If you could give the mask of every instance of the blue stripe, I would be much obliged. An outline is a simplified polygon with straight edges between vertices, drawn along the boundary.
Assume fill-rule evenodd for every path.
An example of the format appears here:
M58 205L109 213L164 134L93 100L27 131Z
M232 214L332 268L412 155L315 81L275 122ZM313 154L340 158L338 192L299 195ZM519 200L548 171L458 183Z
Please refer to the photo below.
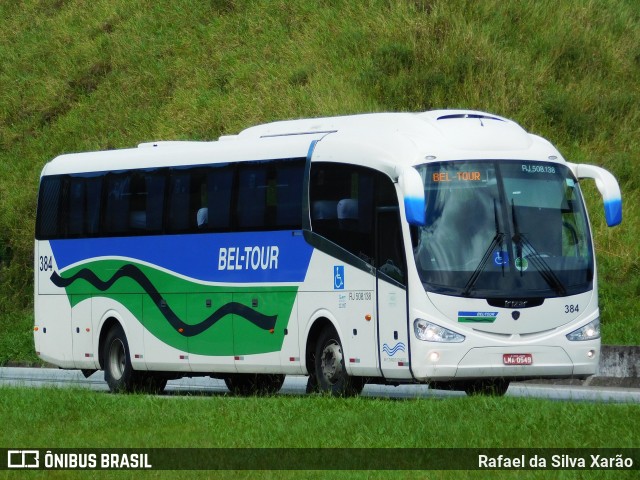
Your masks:
M243 283L274 282L304 282L313 249L308 245L299 231L277 231L273 232L254 232L210 234L123 237L83 239L54 240L50 242L58 268L63 269L73 264L93 260L98 257L123 257L148 263L196 280L215 282Z

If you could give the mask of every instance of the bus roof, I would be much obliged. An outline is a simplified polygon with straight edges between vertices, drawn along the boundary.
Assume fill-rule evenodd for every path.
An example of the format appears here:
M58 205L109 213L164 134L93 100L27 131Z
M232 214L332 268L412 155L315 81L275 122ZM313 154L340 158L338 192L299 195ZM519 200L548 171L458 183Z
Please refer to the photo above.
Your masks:
M559 152L545 139L528 133L513 121L489 113L467 110L436 110L420 113L377 113L273 122L248 128L236 135L222 136L218 141L206 142L175 141L142 143L137 148L61 155L48 163L43 171L43 175L83 172L115 171L136 168L149 168L180 165L190 165L284 158L306 157L317 140L312 160L343 162L365 165L385 171L392 176L402 167L433 161L477 159L508 159L565 162Z
M313 135L304 137L288 138L250 139L241 142L233 141L189 142L151 142L141 144L136 148L68 154L60 155L46 165L42 174L48 175L97 172L177 166L197 165L290 158L307 158L311 142L322 135Z
M436 110L419 113L377 113L332 117L282 121L251 127L241 132L236 138L243 139L323 133L327 135L318 146L314 155L314 160L320 160L319 153L333 150L330 144L337 143L344 149L346 143L356 143L364 150L371 148L381 151L387 151L393 162L415 165L429 161L471 159L503 159L565 161L557 150L547 140L527 132L515 122L499 116L484 112L468 110ZM348 151L349 156L357 156L354 151Z

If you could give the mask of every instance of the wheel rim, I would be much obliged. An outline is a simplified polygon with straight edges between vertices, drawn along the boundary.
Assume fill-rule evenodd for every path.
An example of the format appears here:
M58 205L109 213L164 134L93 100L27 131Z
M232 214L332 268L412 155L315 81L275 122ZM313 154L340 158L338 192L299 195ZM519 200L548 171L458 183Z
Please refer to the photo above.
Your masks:
M343 369L342 364L343 357L340 345L335 340L331 340L323 349L321 357L321 368L322 374L327 383L334 385L343 377Z
M126 364L126 354L123 342L119 339L116 338L110 345L109 354L109 368L111 376L115 380L119 380L123 376Z

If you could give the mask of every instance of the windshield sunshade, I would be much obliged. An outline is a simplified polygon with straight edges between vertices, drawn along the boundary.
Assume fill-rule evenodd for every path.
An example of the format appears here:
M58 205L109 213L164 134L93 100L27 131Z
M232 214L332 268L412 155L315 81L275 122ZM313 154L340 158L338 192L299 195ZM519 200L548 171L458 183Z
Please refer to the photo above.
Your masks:
M528 297L555 297L577 294L591 289L593 276L593 258L587 218L577 181L568 168L561 164L525 161L463 161L459 162L434 162L417 167L424 181L426 202L426 225L418 228L418 242L414 252L417 268L426 290L444 294L487 298Z

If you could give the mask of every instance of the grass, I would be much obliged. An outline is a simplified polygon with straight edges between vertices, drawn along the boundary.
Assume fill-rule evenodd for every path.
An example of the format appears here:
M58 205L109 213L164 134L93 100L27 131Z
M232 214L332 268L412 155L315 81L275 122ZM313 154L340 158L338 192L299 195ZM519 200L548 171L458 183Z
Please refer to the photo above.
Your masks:
M150 140L213 139L255 124L278 119L394 110L413 111L440 108L479 108L512 118L531 131L549 138L569 160L605 166L617 176L624 194L623 226L606 229L598 191L585 183L598 258L604 344L640 344L638 297L640 293L640 181L636 172L640 155L640 8L634 0L530 2L419 0L411 2L393 0L293 2L282 0L225 0L166 2L103 0L84 2L9 0L0 4L0 269L0 361L35 361L32 344L33 236L38 177L43 164L60 153L129 147ZM0 389L0 445L30 447L363 447L633 447L639 445L638 406L571 403L505 398L394 401L360 398L343 400L320 397L281 397L265 398L117 396L83 391L5 389ZM389 478L389 472L176 472L171 478ZM62 472L30 472L30 477L65 478L130 478L129 472ZM524 472L490 472L493 478L581 478L581 472ZM406 478L486 478L486 472L404 472ZM602 478L632 478L634 472L598 472ZM148 472L135 474L166 479L168 472ZM0 472L0 477L23 477L13 472Z
M33 335L33 312L29 310L27 311L11 311L1 316L0 324L0 366L12 361L30 364L41 364L42 362L35 354Z
M297 2L258 0L226 0L167 2L108 0L77 2L26 0L1 2L0 9L0 187L0 330L7 338L0 343L0 361L31 359L31 347L24 340L31 330L33 230L39 173L44 163L60 153L128 147L144 141L168 139L213 139L255 124L278 119L392 110L413 111L435 108L479 108L512 118L531 131L549 138L572 161L592 163L610 169L620 181L624 200L623 226L607 230L596 188L587 186L586 193L598 255L604 344L640 344L636 298L640 292L640 205L636 158L640 158L640 90L640 6L632 0L528 2L418 0L411 2L389 0Z
M631 448L640 444L640 433L631 420L639 415L638 405L560 402L502 397L467 397L438 400L427 399L399 400L364 398L343 399L320 396L286 396L237 398L220 395L206 396L174 396L114 395L83 390L0 388L0 415L3 425L0 435L0 446L7 448L293 448L424 448ZM460 472L405 472L408 478L459 478ZM491 472L499 478L540 478L544 472ZM374 472L342 472L356 478L377 478ZM314 476L331 478L336 472L308 472ZM554 473L566 478L576 478L577 472L567 471ZM233 472L218 472L215 478L227 478ZM633 472L598 472L625 476ZM481 478L480 472L467 472L469 477ZM236 472L233 478L244 478L247 472ZM272 472L259 472L266 478L276 477ZM299 478L300 472L290 472L290 478Z

